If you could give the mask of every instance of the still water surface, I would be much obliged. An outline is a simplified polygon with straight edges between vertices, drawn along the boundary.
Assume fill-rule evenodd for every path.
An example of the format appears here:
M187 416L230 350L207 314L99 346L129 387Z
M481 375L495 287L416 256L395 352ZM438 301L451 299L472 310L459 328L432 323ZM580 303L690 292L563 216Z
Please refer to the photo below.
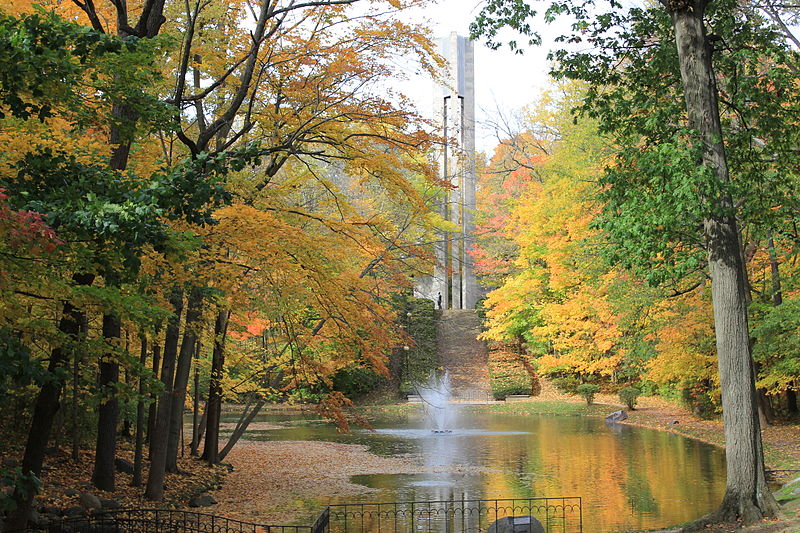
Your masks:
M279 425L281 429L248 432L250 438L256 440L312 440L364 444L375 454L414 454L428 467L432 473L424 474L354 476L353 481L380 490L364 496L361 501L407 501L581 496L583 503L583 525L586 533L650 529L689 521L715 508L724 493L725 483L724 451L712 446L669 433L622 425L608 427L603 420L583 417L497 414L468 408L459 411L451 433L433 433L422 410L370 418L375 431L355 430L348 434L340 434L328 423L302 416L265 414L258 420ZM335 501L320 494L321 503L348 503L352 501Z

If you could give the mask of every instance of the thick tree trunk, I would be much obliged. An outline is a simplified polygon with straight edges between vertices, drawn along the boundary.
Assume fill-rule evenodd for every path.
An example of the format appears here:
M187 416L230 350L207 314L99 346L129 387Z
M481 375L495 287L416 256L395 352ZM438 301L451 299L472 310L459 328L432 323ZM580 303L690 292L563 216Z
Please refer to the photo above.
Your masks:
M715 213L709 215L704 224L709 254L709 269L712 282L712 294L726 442L727 482L726 492L720 508L706 519L713 521L753 521L776 515L778 507L765 482L762 447L750 350L744 272L733 203L729 195L723 194L718 198ZM720 182L728 182L729 178L718 107L717 94L711 60L711 49L702 23L707 0L690 0L677 4L664 0L671 12L690 127L698 132L703 143L703 162Z
M137 401L135 439L134 458L134 469L132 482L132 486L137 487L141 485L142 481L143 445L144 445L145 419L144 399L145 391L145 381L143 376L140 376L138 390L139 396ZM144 371L147 359L147 338L143 331L140 335L140 371Z
M168 321L164 345L161 378L164 388L159 398L155 423L150 445L151 462L144 497L152 501L161 501L163 494L163 485L167 454L167 442L169 434L172 393L174 378L175 363L177 355L180 321L183 308L183 291L175 289L170 296L170 303L174 312Z
M212 364L209 388L207 425L204 450L201 458L212 464L219 463L219 427L221 411L222 395L221 380L224 368L225 348L225 340L228 325L229 311L225 310L219 310L215 321L214 344L212 355Z
M53 379L46 381L40 390L35 404L20 471L28 478L21 485L16 487L12 495L16 508L8 517L4 523L3 531L12 531L26 528L36 488L29 476L40 476L46 449L55 415L59 408L59 399L63 385L61 373L68 365L70 355L73 350L69 344L79 342L81 329L81 325L84 321L83 312L66 301L59 324L59 331L69 339L66 346L58 346L52 350L48 370ZM72 281L77 285L92 285L95 276L91 274L75 274Z
M113 492L115 483L116 427L118 422L119 408L116 393L116 388L119 378L119 365L116 354L110 351L99 364L98 383L102 397L98 412L98 429L95 454L95 461L92 481L97 488ZM110 168L117 171L124 171L127 167L132 139L122 133L125 126L133 127L137 118L136 113L123 102L117 101L112 104L111 113L115 120L110 129L109 142L112 148L109 163ZM103 319L103 336L107 343L114 344L120 339L121 327L118 317L112 314L104 314ZM108 270L105 274L106 286L112 286L118 281L115 273ZM124 38L129 36L126 31L120 30L117 36Z
M118 355L114 353L112 348L103 358L99 365L99 388L102 399L98 411L98 429L96 445L94 470L92 479L95 486L100 489L111 492L115 491L115 464L117 426L119 410L116 387L119 380L119 364L117 360ZM120 338L121 326L117 317L112 314L104 314L103 319L102 332L106 342L113 342Z
M192 288L188 299L184 333L176 366L174 384L172 391L169 437L167 447L166 472L178 472L177 459L182 426L184 406L192 359L197 341L202 313L203 294L201 288Z

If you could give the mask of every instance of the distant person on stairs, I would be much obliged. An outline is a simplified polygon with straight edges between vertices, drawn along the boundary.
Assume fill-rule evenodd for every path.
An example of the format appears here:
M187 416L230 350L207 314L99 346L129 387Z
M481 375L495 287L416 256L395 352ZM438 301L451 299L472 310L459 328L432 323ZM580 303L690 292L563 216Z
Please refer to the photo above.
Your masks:
M439 292L437 297L438 309L442 310L442 296L441 292Z

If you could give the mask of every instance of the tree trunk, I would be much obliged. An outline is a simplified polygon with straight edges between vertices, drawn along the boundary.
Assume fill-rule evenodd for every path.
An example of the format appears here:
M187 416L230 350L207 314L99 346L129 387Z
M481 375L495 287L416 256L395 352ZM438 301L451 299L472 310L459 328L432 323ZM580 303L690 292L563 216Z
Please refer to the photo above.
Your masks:
M760 388L756 388L756 397L760 427L765 427L773 424L775 419L775 415L768 395L766 389ZM760 370L760 366L757 362L753 361L753 370L754 380L757 380ZM755 338L751 338L750 354L755 343Z
M749 344L744 271L732 198L723 193L717 200L716 211L703 221L708 248L718 361L722 392L723 417L725 428L727 475L726 493L719 509L707 517L707 521L742 521L750 522L777 515L778 507L765 482L762 444L756 402L753 368ZM707 39L703 22L706 0L683 1L678 8L675 3L663 0L671 12L690 127L698 132L703 143L703 162L721 183L728 182L729 178L719 114L715 81L711 60L711 47Z
M169 319L165 337L161 375L161 379L164 389L159 398L155 423L150 445L151 462L144 497L152 501L161 501L163 494L163 485L167 454L167 442L169 434L172 391L178 345L179 329L183 305L183 294L181 290L174 289L169 300L174 312Z
M779 306L783 303L782 291L779 267L772 231L768 231L768 245L771 270L772 292L773 306Z
M79 405L78 401L80 381L80 371L82 360L81 354L77 353L73 356L73 382L71 411L72 425L72 448L71 455L73 462L77 463L80 458L79 454L81 441L81 436L79 420ZM86 340L88 333L88 317L83 312L80 327L80 338L82 342Z
M193 437L192 448L192 456L198 456L198 450L207 426L208 408L208 400L205 407L197 425L196 431Z
M138 396L136 412L135 446L134 451L134 469L132 482L132 486L137 487L141 485L142 481L143 446L144 442L145 420L144 404L145 386L144 376L140 375L139 379ZM148 345L146 336L143 331L140 335L140 371L144 373L147 357L147 347Z
M30 476L40 476L45 453L55 415L59 408L59 398L63 384L62 371L67 367L73 343L77 344L80 339L81 325L84 321L83 313L69 302L65 302L62 316L59 323L59 331L67 337L66 345L58 346L52 350L47 372L52 378L44 383L37 396L21 466L21 473L27 477L21 484L15 487L12 497L16 506L4 523L3 531L12 531L26 528L35 492L35 486ZM75 284L85 286L92 284L95 276L91 274L75 274L72 279Z
M98 431L96 444L94 469L92 479L95 486L101 490L114 491L115 479L116 429L119 411L116 388L119 378L119 364L116 356L111 349L99 364L99 386L101 395L105 396L101 401L98 411ZM109 143L111 147L110 168L117 171L124 171L127 167L131 144L131 136L122 133L126 125L133 128L137 118L136 113L122 101L115 101L112 105L111 114L115 120L110 128ZM105 341L113 345L120 338L121 326L118 317L110 313L103 316L103 334ZM108 269L105 274L106 286L115 286L117 276ZM120 30L117 35L123 39L129 36L126 31Z
M184 406L192 359L195 350L202 313L203 291L199 288L192 288L188 299L184 333L176 366L174 384L172 391L173 396L171 402L169 437L167 447L166 472L178 472L177 459L183 419Z
M150 447L152 436L154 432L158 394L154 393L151 396L151 403L148 409L147 424L147 430L146 441L149 447L148 454L148 459L151 459L151 452L152 448ZM160 326L156 328L154 333L153 352L152 371L155 378L159 380L160 374L159 370L161 361L161 346L158 340L160 330Z
M247 410L243 412L237 425L225 446L219 454L218 461L222 461L235 445L244 433L251 422L266 402L264 399L258 399L252 409L248 413Z
M99 365L99 389L101 396L101 402L98 408L98 431L96 445L94 470L92 479L95 486L99 489L111 492L115 491L115 459L117 426L119 409L116 390L119 379L119 364L117 360L118 355L113 353L113 345L104 356ZM117 317L112 314L105 314L103 317L102 334L107 343L112 343L120 338L121 326Z
M199 440L199 423L198 419L199 415L199 371L198 367L200 352L200 341L198 340L195 347L194 360L193 406L192 429L191 456L198 456L197 452Z
M215 321L214 342L209 389L207 415L207 424L205 442L202 458L211 464L219 463L219 428L222 398L221 379L223 374L225 353L224 347L229 317L229 310L219 310Z
M59 409L56 414L52 434L53 447L56 449L60 449L62 442L65 419L66 414L64 409ZM65 402L67 398L67 392L65 388L62 388L59 404L61 404Z
M798 415L798 409L797 394L793 388L789 388L786 392L787 398L787 410L790 415Z

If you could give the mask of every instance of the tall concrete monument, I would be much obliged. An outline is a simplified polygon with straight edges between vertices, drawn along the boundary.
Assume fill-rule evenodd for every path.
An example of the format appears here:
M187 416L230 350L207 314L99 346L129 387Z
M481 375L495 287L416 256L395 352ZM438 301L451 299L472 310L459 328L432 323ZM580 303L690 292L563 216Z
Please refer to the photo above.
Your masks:
M445 309L474 309L479 293L476 282L471 259L467 253L473 241L476 183L475 134L474 50L472 41L455 33L441 40L441 53L449 63L444 84L436 87L434 99L434 111L446 142L439 152L439 175L453 186L442 198L439 207L441 216L456 225L460 230L454 233L442 232L437 237L435 247L435 264L433 278L418 285L419 292L437 302Z

